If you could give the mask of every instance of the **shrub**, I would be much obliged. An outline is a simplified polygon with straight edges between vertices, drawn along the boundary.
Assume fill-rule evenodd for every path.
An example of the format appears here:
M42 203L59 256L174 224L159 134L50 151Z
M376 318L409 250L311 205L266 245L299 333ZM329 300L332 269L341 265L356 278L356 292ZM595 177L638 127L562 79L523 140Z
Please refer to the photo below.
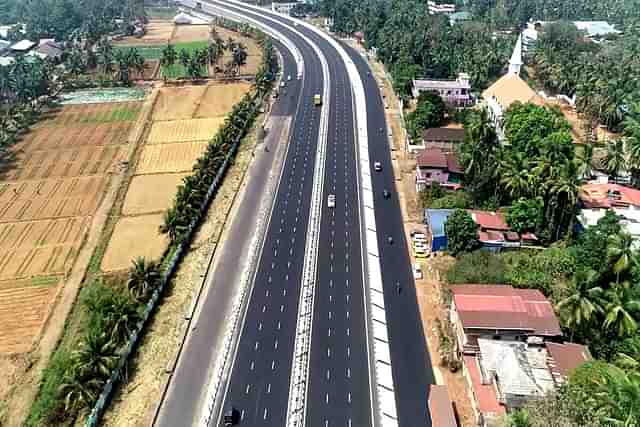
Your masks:
M445 223L445 230L448 240L448 249L451 254L455 256L464 252L469 252L479 247L479 242L477 236L477 225L473 220L469 213L461 209L456 209L447 219Z
M433 201L429 207L435 209L469 209L473 207L473 203L470 196L465 192L460 190L453 192L449 193L444 196Z
M450 267L446 274L447 282L451 284L477 283L480 284L501 284L506 283L505 276L505 265L501 256L491 252L483 250L478 250L474 252L461 255L457 261Z

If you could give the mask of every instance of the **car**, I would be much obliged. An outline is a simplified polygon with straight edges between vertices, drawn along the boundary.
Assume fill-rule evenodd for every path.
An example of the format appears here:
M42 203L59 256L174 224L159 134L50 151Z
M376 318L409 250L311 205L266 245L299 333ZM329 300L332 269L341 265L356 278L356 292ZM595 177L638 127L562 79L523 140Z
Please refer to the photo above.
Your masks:
M381 162L377 161L374 164L374 170L378 172L380 172L382 170L382 166Z
M335 196L334 194L330 194L328 195L327 204L328 208L335 208L336 202Z
M280 84L280 85L283 89L286 85L286 82L284 81L283 80Z
M413 273L414 279L421 279L423 278L423 274L420 265L416 263L416 264L413 265Z
M288 81L291 81L292 79L291 75L288 75L287 78Z
M230 427L238 424L240 420L240 413L237 409L232 406L225 410L223 418L223 425L226 427Z
M391 194L388 190L384 189L386 190L383 190L383 196L385 199L389 199L391 195Z

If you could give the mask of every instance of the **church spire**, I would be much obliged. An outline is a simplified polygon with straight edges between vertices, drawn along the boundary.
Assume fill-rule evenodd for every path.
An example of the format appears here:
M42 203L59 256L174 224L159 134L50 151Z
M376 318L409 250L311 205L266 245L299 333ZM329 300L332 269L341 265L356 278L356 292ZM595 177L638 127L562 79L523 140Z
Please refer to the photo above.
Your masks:
M520 34L516 42L509 64L508 74L510 75L514 74L519 75L520 73L520 69L522 65L522 35Z

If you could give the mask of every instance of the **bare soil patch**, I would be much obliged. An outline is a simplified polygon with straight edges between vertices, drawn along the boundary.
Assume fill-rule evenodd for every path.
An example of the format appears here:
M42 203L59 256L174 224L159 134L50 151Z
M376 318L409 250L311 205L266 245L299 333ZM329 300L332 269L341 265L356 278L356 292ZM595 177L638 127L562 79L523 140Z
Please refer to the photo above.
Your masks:
M250 91L251 85L248 83L239 82L241 83L221 84L214 84L208 85L203 97L199 101L194 116L196 118L207 118L224 116L230 112L235 104L236 104L242 99L244 95Z
M171 39L171 43L180 43L196 41L208 40L209 36L209 25L175 25L175 31Z
M114 44L122 46L131 45L156 45L167 44L171 40L174 28L173 22L169 20L151 20L146 26L146 34L141 37L125 37L115 42Z
M207 89L206 85L200 85L196 86L166 87L160 88L158 98L153 113L152 119L155 121L165 121L172 120L189 119L193 118L199 102Z
M190 175L186 173L179 174L139 175L134 177L129 186L122 210L122 215L134 215L161 212L169 208L174 197L177 188L181 183L184 177Z
M144 215L132 217L121 217L116 224L106 251L102 260L101 269L106 272L128 269L131 265L132 260L138 257L143 257L148 260L158 260L169 245L166 236L160 234L158 230L163 221L163 215L159 214L152 215Z

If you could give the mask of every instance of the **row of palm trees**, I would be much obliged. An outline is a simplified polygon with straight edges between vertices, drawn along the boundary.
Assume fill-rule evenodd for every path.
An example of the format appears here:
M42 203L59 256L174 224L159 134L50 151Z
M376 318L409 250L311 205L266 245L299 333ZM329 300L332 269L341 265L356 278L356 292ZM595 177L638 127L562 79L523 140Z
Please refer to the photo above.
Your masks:
M127 292L121 292L115 284L93 283L91 295L82 300L85 308L90 317L87 330L77 349L71 353L71 362L64 374L63 381L58 388L59 412L51 415L68 419L76 416L82 411L90 408L95 402L119 361L122 353L142 318L142 310L154 291L161 283L161 274L159 264L147 261L143 258L137 258L128 273L126 284Z
M220 62L226 50L231 53L231 59L226 63L223 71L226 76L234 75L238 75L242 66L245 65L248 55L246 46L241 43L237 42L230 37L225 43L215 32L216 37L212 38L206 48L199 50L190 51L186 49L176 50L174 46L170 44L163 49L160 61L163 68L173 67L178 62L183 66L188 77L193 79L202 77L204 66L212 66L214 77L220 68Z
M263 46L264 63L257 74L254 85L255 93L249 93L235 106L223 125L209 143L205 152L196 162L192 170L192 174L184 178L182 184L178 188L173 205L165 212L163 224L160 228L160 232L169 236L171 242L177 243L181 242L190 226L201 214L209 189L218 175L228 155L233 153L236 145L246 133L257 115L256 102L262 99L271 86L275 72L276 63L271 43L267 41Z

